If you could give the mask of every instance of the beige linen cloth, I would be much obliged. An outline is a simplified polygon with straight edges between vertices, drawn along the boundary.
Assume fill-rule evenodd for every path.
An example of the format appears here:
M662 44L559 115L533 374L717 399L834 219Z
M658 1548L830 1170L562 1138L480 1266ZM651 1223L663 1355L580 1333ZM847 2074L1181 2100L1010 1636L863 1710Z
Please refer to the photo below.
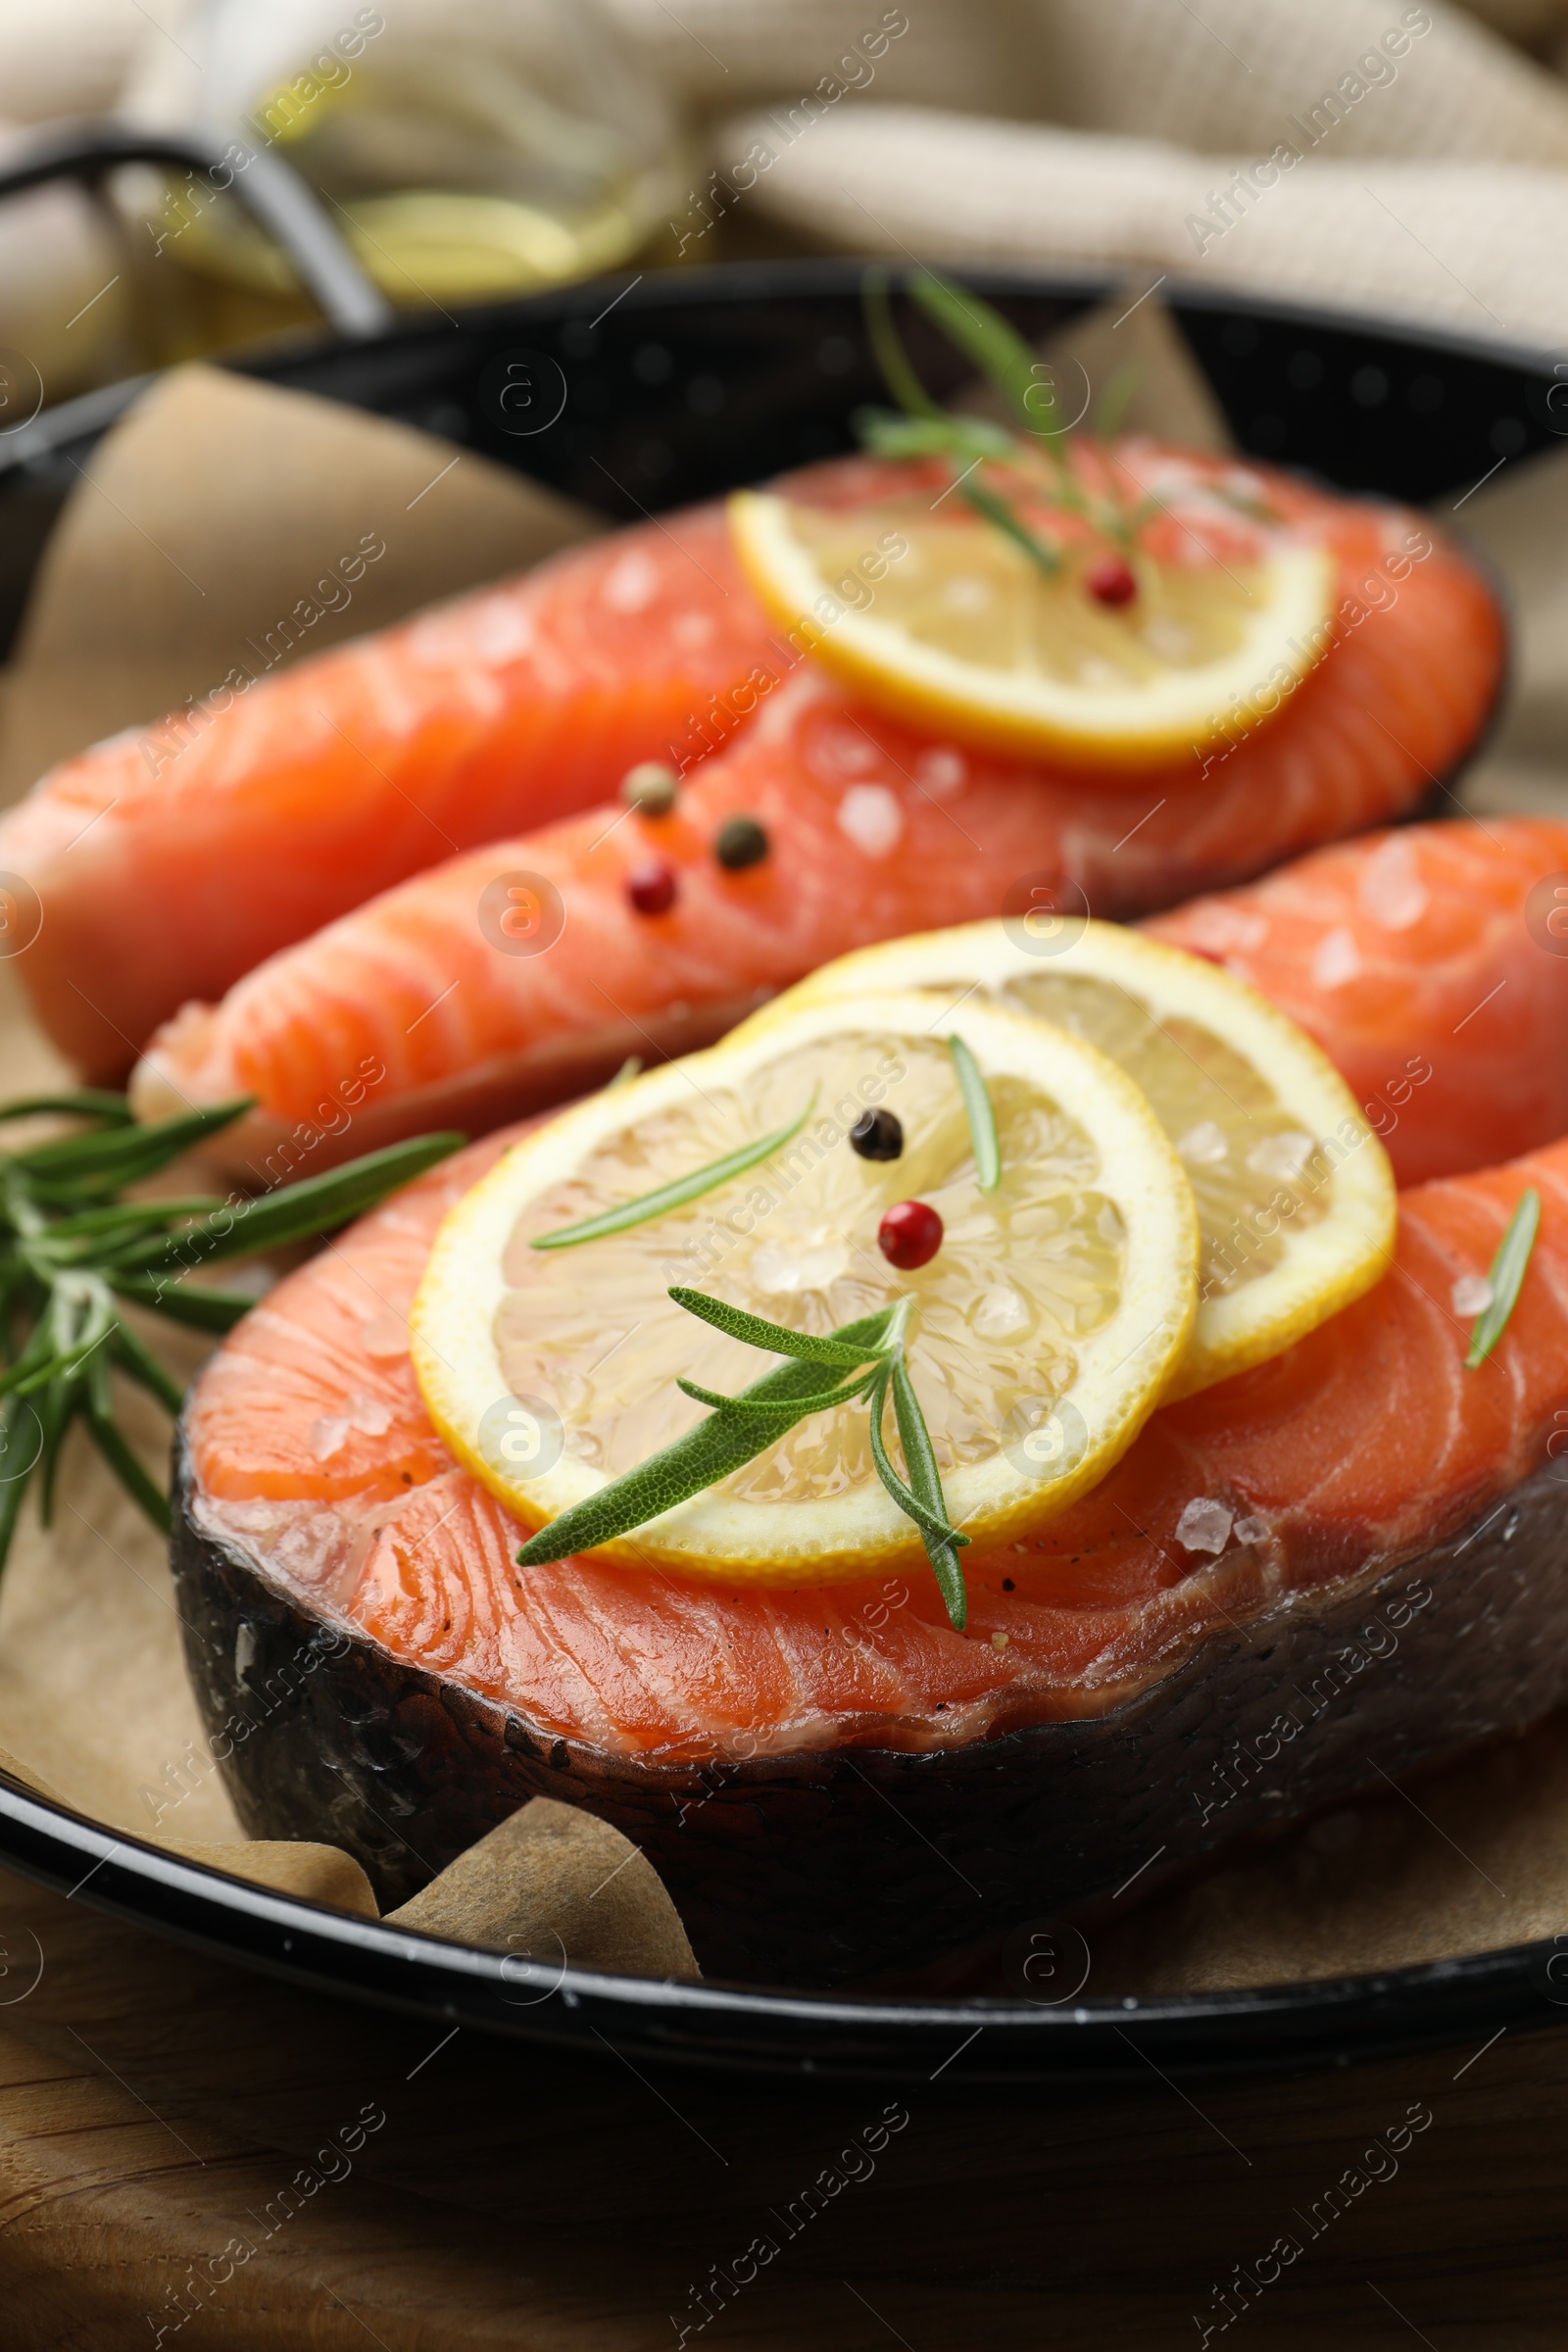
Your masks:
M989 256L1159 274L1307 302L1329 302L1548 350L1568 341L1568 89L1552 62L1568 41L1568 10L1547 0L1408 7L1391 0L944 0L884 9L867 0L685 0L677 13L653 0L614 0L614 14L646 42L663 76L711 113L710 162L731 178L751 154L760 168L739 201L779 225L831 247L895 254Z
M597 0L641 66L695 125L702 160L673 222L700 230L708 168L734 179L748 155L769 154L739 192L738 220L794 243L894 255L1004 257L1168 276L1419 320L1548 351L1568 346L1568 0ZM0 105L18 122L129 103L191 78L180 28L196 20L198 0L0 0ZM382 0L378 54L433 34L525 58L534 23L590 0ZM332 30L333 12L289 0L290 15ZM712 258L714 241L698 233L686 258ZM1298 155L1267 183L1266 158ZM0 341L8 341L5 289L0 279Z

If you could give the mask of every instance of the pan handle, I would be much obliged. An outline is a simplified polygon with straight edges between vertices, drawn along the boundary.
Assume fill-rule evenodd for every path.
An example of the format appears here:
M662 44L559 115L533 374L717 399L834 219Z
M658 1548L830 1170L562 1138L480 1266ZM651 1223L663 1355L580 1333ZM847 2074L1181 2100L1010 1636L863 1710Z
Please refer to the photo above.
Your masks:
M224 144L196 131L149 130L103 119L89 119L58 127L0 166L0 199L67 175L90 180L119 166L139 163L174 165L196 172L217 189L230 189L287 256L308 291L338 334L360 340L384 331L394 323L393 308L368 278L313 190L283 158L239 139Z

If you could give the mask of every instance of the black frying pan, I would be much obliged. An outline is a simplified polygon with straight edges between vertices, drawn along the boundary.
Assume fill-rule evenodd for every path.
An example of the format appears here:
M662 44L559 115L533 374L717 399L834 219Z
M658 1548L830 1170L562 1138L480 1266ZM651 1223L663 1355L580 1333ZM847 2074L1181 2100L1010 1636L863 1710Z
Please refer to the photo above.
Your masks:
M23 1872L137 1923L299 1981L511 2034L726 2066L991 2082L1329 2061L1556 2021L1568 2006L1568 1955L1547 1942L1355 1979L1126 2003L1098 2003L1090 1985L1064 1999L879 2000L602 1976L442 1943L341 1915L194 1867L0 1783L0 1858ZM417 425L565 491L620 521L851 447L851 413L882 390L861 323L858 263L814 260L643 274L464 312L396 318L368 284L319 205L275 158L260 157L233 186L291 256L330 325L222 364ZM1551 358L1179 286L1162 289L1245 450L1315 471L1339 486L1453 503L1497 466L1568 432ZM140 378L66 403L0 436L0 633L13 628L48 520L76 478L72 465L144 388ZM172 163L220 181L230 168L205 143L85 128L61 135L0 175L0 197L65 172L89 178L129 160ZM964 273L1034 340L1107 293L1103 279L966 265ZM903 323L925 380L944 391L965 368L912 310Z

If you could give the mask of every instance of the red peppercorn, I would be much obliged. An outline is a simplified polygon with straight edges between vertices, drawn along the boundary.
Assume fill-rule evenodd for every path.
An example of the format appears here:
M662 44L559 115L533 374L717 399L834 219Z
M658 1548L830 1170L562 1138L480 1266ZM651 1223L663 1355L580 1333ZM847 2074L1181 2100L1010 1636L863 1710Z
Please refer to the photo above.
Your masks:
M1096 563L1085 574L1085 586L1090 596L1102 605L1114 608L1124 606L1137 598L1138 582L1130 565L1120 556L1109 556Z
M940 1249L944 1236L943 1222L937 1211L924 1201L909 1200L897 1204L884 1213L878 1228L878 1245L889 1263L902 1270L914 1270L928 1263Z
M678 878L673 867L664 858L652 858L639 860L626 874L624 886L629 903L639 913L650 915L665 912L674 903L678 890Z

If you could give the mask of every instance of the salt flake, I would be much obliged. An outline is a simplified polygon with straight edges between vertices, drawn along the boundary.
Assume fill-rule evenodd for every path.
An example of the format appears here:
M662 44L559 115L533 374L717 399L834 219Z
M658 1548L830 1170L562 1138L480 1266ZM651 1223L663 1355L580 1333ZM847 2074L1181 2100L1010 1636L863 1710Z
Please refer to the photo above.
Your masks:
M1196 947L1219 955L1234 953L1244 954L1261 947L1270 935L1268 921L1256 912L1217 903L1196 909L1187 926L1187 934Z
M652 603L659 588L659 571L652 559L644 550L633 550L623 555L613 565L604 581L602 592L605 602L616 612L629 614L644 612Z
M967 779L967 764L962 755L951 747L934 746L921 753L915 760L913 774L918 786L934 799L944 800L961 791Z
M363 1392L353 1392L347 1401L347 1415L349 1426L360 1433L368 1436L381 1436L390 1428L394 1417L392 1409L383 1399L371 1396Z
M1259 1139L1249 1152L1247 1164L1252 1172L1283 1182L1294 1182L1301 1175L1317 1147L1315 1137L1300 1131L1287 1131Z
M881 756L877 746L859 729L845 725L827 725L816 730L808 745L808 758L813 769L830 781L837 781L840 776L860 774L877 765Z
M1025 1328L1029 1320L1028 1308L1016 1290L1008 1286L998 1286L982 1294L969 1314L974 1329L984 1339L1003 1339Z
M406 1321L392 1309L386 1309L361 1327L361 1344L368 1355L378 1360L408 1354L410 1348L410 1335Z
M1203 1497L1194 1497L1185 1505L1176 1525L1176 1539L1187 1550L1205 1552L1216 1555L1225 1549L1233 1528L1233 1512L1219 1500Z
M1494 1286L1486 1276L1467 1274L1456 1279L1451 1287L1450 1299L1454 1315L1464 1318L1471 1318L1482 1313L1493 1304L1494 1296Z
M1340 926L1326 934L1314 953L1311 969L1314 982L1324 988L1339 987L1361 973L1363 964L1355 940L1347 928Z
M888 857L901 841L905 828L904 813L895 795L885 785L854 785L843 797L836 815L839 828L866 857L879 859Z
M823 1291L849 1271L849 1246L839 1239L812 1246L807 1243L795 1246L779 1241L766 1241L754 1252L751 1264L752 1278L760 1289L768 1295L794 1295L806 1291Z
M1224 1132L1214 1120L1201 1120L1183 1135L1176 1145L1178 1155L1190 1166L1216 1166L1228 1157L1228 1143Z
M1430 894L1420 876L1412 844L1397 834L1387 840L1367 861L1359 878L1357 894L1362 908L1385 930L1408 929L1421 919L1430 903Z
M949 579L942 592L942 602L949 610L963 614L977 613L988 609L994 599L992 585L983 578L960 574Z

